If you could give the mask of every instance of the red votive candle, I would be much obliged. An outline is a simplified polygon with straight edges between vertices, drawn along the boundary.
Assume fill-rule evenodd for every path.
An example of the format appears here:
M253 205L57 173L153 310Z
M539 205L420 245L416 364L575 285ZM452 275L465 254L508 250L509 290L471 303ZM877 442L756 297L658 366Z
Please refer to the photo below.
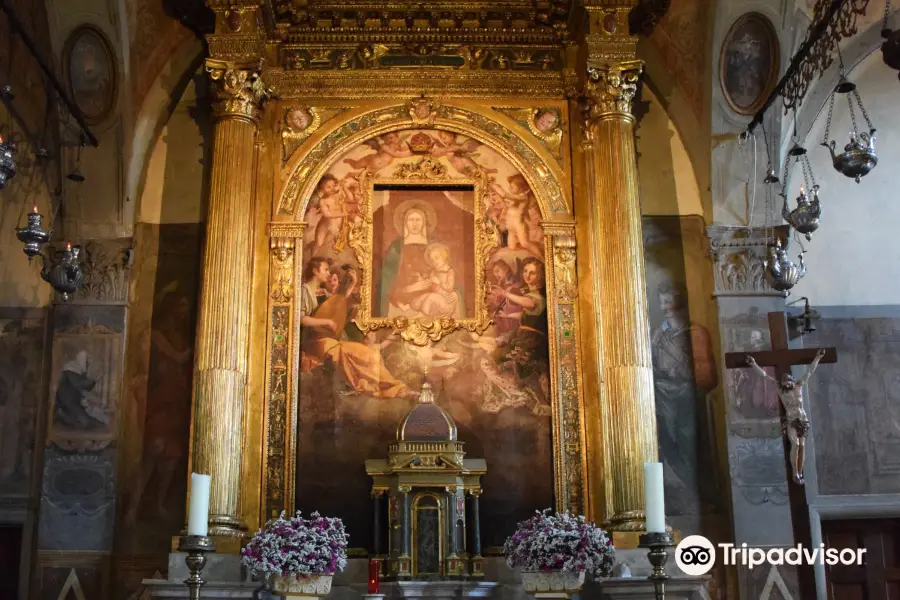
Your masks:
M368 594L379 594L380 572L380 561L376 560L369 560Z

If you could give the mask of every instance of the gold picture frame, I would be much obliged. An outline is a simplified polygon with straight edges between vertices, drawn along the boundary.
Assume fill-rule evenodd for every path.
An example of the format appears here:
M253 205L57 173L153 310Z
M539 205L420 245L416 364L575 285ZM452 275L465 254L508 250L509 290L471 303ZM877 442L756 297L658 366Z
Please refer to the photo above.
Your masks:
M484 196L488 187L487 173L479 169L461 177L451 176L440 162L428 156L416 162L400 165L390 177L377 177L367 170L359 177L363 198L360 208L361 217L351 227L349 234L349 245L354 251L361 268L360 287L361 301L358 315L354 321L363 333L389 327L404 340L420 346L439 341L442 337L460 329L480 334L489 327L490 321L485 294L485 272L492 250L499 245L499 233L493 223L485 217ZM472 213L474 224L474 291L473 312L463 317L444 315L419 316L413 315L387 316L374 314L374 291L375 193L378 186L399 189L408 186L412 190L431 189L442 190L472 188L474 199Z

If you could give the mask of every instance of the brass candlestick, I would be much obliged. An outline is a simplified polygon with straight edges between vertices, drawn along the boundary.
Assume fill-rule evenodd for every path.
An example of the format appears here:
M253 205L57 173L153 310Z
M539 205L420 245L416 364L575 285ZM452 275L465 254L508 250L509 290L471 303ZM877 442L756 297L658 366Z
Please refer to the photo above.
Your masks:
M665 571L665 565L668 558L667 549L674 546L674 539L671 534L663 532L653 532L644 534L639 537L639 545L640 547L649 549L648 556L649 561L653 568L652 574L647 578L652 581L654 585L656 600L664 600L665 594L666 581L670 578Z
M178 551L187 553L185 560L190 572L189 578L184 581L185 585L189 588L189 596L190 600L200 600L200 589L205 583L201 576L202 570L206 562L206 554L215 551L215 547L212 539L206 536L187 535L179 538Z

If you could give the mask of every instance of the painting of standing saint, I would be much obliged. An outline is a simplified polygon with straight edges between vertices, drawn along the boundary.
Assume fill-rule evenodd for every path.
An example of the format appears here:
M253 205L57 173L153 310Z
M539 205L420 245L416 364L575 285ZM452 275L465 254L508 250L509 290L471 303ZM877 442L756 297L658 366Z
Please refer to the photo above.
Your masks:
M305 212L306 232L298 297L300 302L300 368L297 415L297 509L326 511L345 520L354 547L369 547L372 536L368 480L362 468L366 459L386 456L398 424L414 405L425 377L434 385L436 400L454 419L468 456L486 458L489 467L481 502L483 545L498 548L515 525L538 509L555 505L544 234L540 207L525 177L503 156L475 139L445 130L420 129L385 133L355 147L335 162L320 180ZM370 297L372 318L474 319L481 303L492 322L482 334L459 329L423 346L407 342L388 328L362 332L354 323L363 297ZM399 172L411 170L425 158L437 165L455 182L397 181ZM363 206L371 216L371 265L360 264L354 246L353 230L364 219ZM496 234L497 245L476 265L476 225L486 222ZM370 279L370 290L360 289Z

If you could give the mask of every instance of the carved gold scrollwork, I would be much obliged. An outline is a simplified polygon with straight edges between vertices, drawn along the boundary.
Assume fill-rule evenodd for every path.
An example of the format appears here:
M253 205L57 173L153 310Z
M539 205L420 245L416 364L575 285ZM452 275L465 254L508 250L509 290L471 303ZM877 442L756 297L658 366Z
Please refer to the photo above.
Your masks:
M599 67L589 67L587 79L585 83L585 93L589 102L589 117L595 118L612 113L631 115L633 99L636 95L642 70L642 62L638 60L610 64Z
M350 228L349 245L355 252L362 270L361 279L361 301L355 322L363 333L389 327L406 341L422 346L439 340L446 335L460 329L481 334L489 327L490 321L485 298L485 283L483 275L475 277L475 308L474 317L465 318L441 317L376 317L372 315L373 293L373 224L374 202L373 195L376 184L389 185L412 184L416 186L433 186L437 189L449 185L470 185L474 187L475 255L476 273L484 273L491 251L499 244L499 235L492 222L484 217L484 195L487 188L487 173L478 168L470 177L453 177L448 174L446 168L429 156L415 163L401 165L391 178L375 178L371 172L366 172L359 178L364 197L361 208L361 218Z
M573 303L577 295L577 285L575 271L575 239L569 236L556 236L554 240L554 261L555 287L558 302Z
M220 118L227 117L242 118L257 123L260 117L262 104L271 94L262 81L259 62L242 63L210 59L206 60L206 70L210 79L216 99L214 103L214 115Z
M294 268L294 238L272 238L270 242L271 254L271 290L270 294L273 301L281 303L286 303L292 301L294 294L294 284L293 280Z

